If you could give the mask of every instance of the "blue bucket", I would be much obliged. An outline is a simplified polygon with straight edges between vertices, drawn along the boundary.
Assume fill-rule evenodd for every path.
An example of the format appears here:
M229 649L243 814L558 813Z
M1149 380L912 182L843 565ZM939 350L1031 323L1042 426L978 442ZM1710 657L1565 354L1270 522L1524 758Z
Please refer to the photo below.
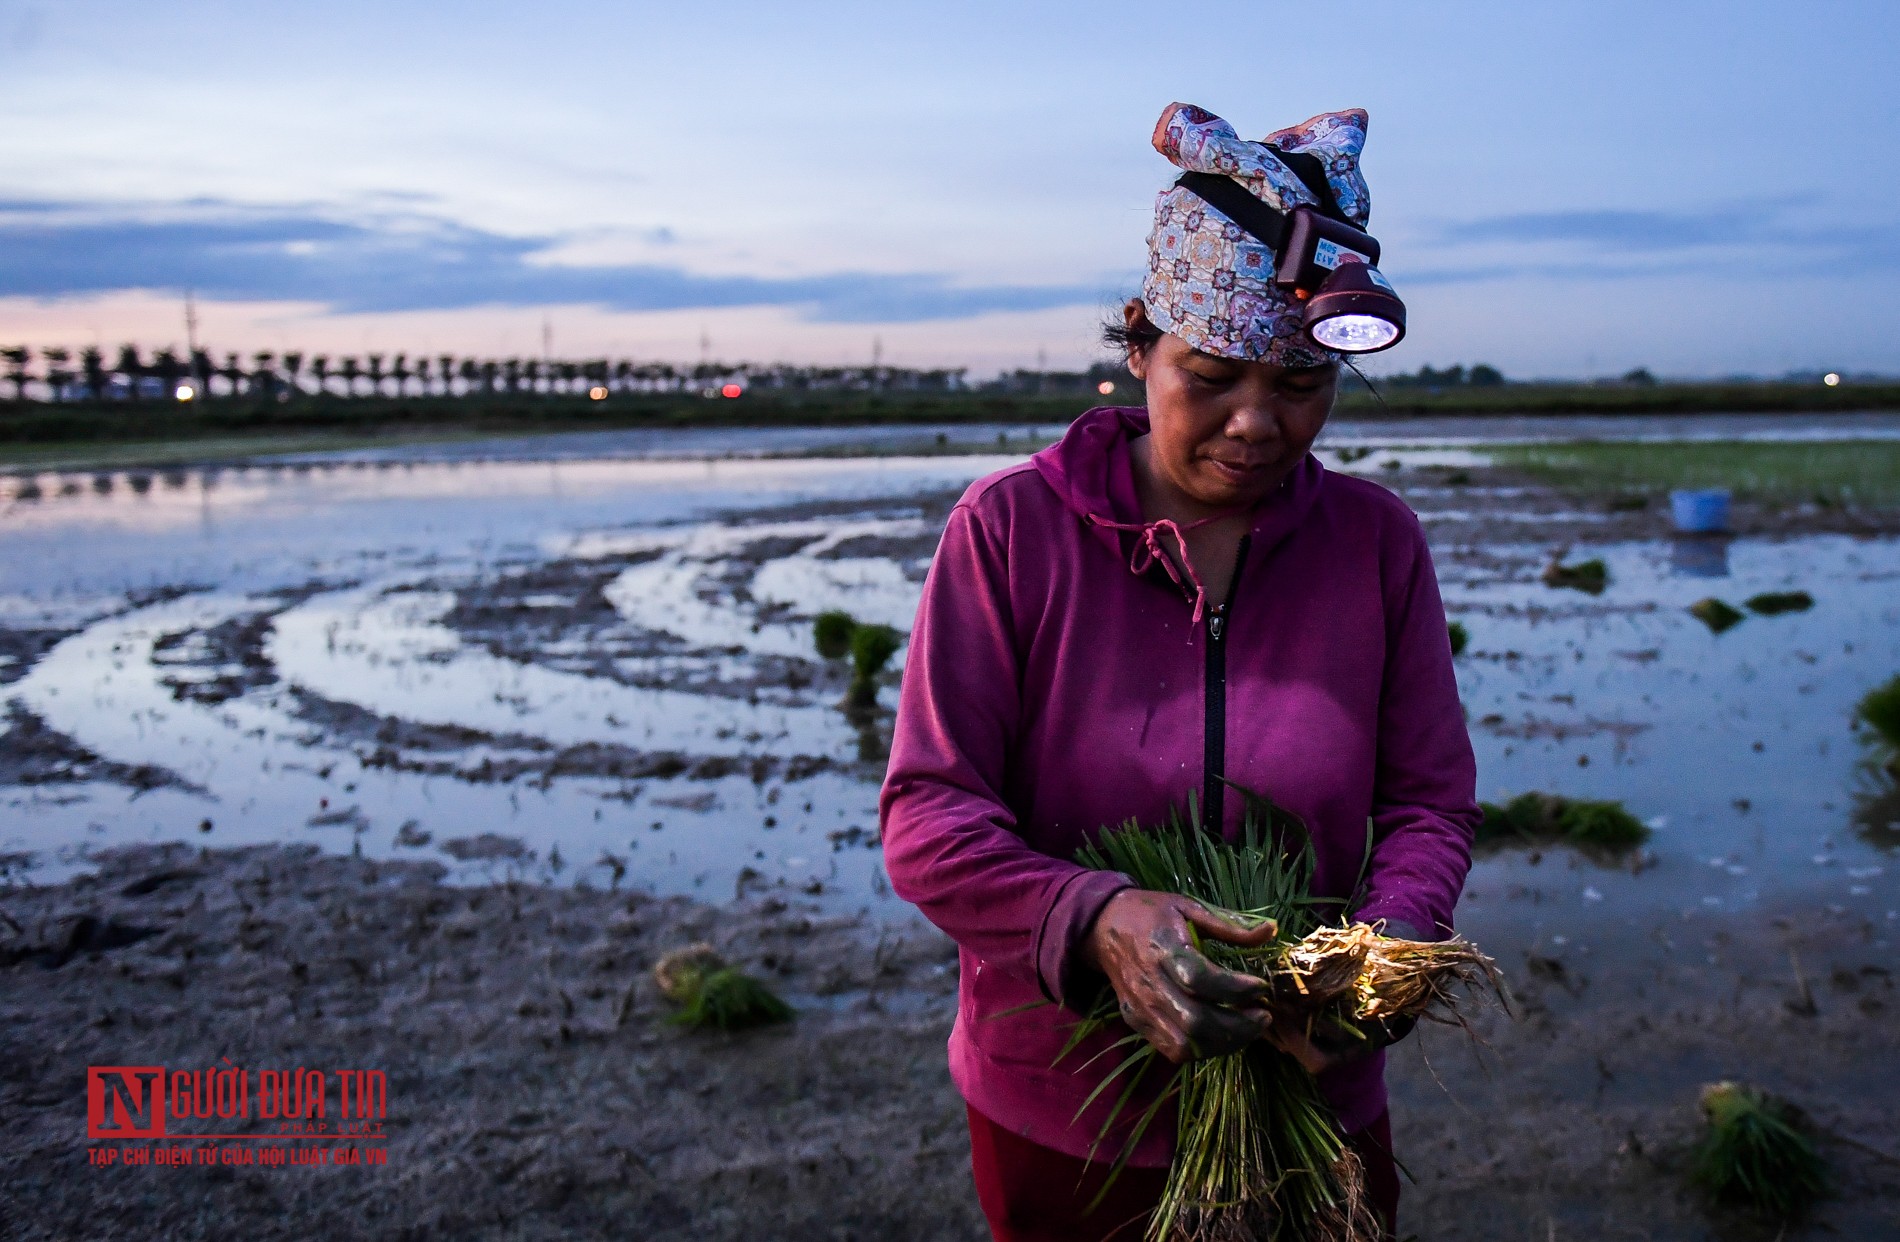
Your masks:
M1730 493L1725 489L1706 489L1702 490L1677 490L1670 493L1671 509L1674 526L1678 532L1689 534L1721 533L1727 530Z

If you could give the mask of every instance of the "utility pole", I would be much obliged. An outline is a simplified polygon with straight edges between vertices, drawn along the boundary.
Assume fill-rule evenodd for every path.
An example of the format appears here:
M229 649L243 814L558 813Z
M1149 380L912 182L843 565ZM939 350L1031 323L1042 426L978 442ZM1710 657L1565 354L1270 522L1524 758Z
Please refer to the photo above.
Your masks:
M199 363L201 355L197 333L198 322L193 291L187 289L185 307L190 373L194 382L194 399L208 397L208 378L201 373Z
M542 328L543 360L543 370L550 394L554 389L554 381L552 363L552 333L551 318L544 317Z

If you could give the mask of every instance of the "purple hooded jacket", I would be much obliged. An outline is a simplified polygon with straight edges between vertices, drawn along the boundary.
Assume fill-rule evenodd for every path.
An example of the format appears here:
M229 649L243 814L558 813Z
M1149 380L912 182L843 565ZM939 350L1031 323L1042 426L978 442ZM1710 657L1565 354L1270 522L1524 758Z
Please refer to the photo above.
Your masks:
M1383 487L1325 470L1309 455L1257 511L1224 619L1192 622L1193 602L1160 568L1131 572L1133 537L1090 521L1140 522L1128 444L1147 431L1146 411L1098 407L1076 420L1063 440L1024 464L976 481L952 511L926 583L909 648L880 815L885 861L893 887L960 946L960 1005L949 1048L952 1078L973 1108L1036 1143L1076 1157L1090 1155L1114 1090L1077 1115L1118 1055L1090 1059L1126 1030L1106 1034L1058 1059L1075 1019L1103 982L1078 952L1098 912L1129 880L1072 862L1074 851L1106 825L1160 821L1218 774L1265 795L1304 818L1316 841L1316 892L1346 899L1359 877L1371 818L1374 840L1367 893L1356 917L1400 921L1428 935L1449 931L1478 817L1474 772L1433 565L1416 515ZM1328 1072L1321 1084L1348 1132L1374 1121L1385 1107L1382 1053ZM1145 1135L1130 1163L1161 1167L1172 1157L1172 1124ZM1220 802L1228 836L1240 829L1240 800L1229 792ZM1114 1157L1126 1136L1112 1131L1094 1154Z

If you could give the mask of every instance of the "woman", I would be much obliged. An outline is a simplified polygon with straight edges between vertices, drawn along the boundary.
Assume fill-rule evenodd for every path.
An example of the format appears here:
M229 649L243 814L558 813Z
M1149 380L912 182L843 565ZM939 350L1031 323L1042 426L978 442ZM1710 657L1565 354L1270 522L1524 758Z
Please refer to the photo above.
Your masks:
M1309 452L1334 402L1339 363L1302 336L1298 304L1271 284L1272 253L1185 188L1160 195L1144 290L1112 333L1147 390L1147 410L1091 409L1048 451L972 485L950 516L913 629L881 811L885 858L894 889L959 943L962 976L949 1065L968 1106L978 1196L998 1240L1137 1237L1164 1181L1173 1135L1153 1128L1097 1210L1085 1211L1126 1132L1095 1142L1116 1091L1083 1106L1117 1057L1097 1057L1114 1033L1062 1055L1072 1024L1108 981L1130 1026L1176 1062L1270 1039L1312 1068L1360 1157L1389 1228L1398 1202L1379 1044L1404 1033L1384 1030L1350 1050L1309 1045L1260 1003L1261 981L1221 969L1193 949L1188 929L1241 944L1251 935L1179 896L1137 890L1126 877L1077 866L1074 851L1105 825L1160 821L1195 794L1208 824L1233 837L1242 812L1224 782L1259 791L1303 818L1315 838L1317 893L1347 899L1361 873L1370 819L1374 846L1357 917L1405 935L1447 935L1477 820L1473 769L1432 562L1416 516L1383 487L1325 471ZM1338 206L1363 228L1368 197L1357 167L1366 114L1329 113L1251 144L1212 114L1177 103L1162 114L1153 142L1179 168L1228 175L1277 208L1315 201L1275 150L1317 155Z

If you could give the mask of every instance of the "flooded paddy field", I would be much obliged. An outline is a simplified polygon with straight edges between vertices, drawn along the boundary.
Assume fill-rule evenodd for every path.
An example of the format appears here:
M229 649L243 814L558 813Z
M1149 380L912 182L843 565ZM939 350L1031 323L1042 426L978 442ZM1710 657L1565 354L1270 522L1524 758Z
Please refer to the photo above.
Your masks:
M941 1047L955 975L944 944L888 892L877 852L875 802L903 653L884 677L876 711L842 709L847 672L814 652L810 620L826 608L906 629L946 511L968 481L1020 457L1004 452L857 458L324 459L165 474L116 472L0 481L0 834L11 1023L39 1051L7 1082L8 1103L33 1106L31 1150L61 1152L45 1084L138 1031L187 1057L289 1055L376 1039L418 1103L384 1211L390 1230L592 1234L640 1218L651 1236L783 1236L848 1201L858 1237L975 1237ZM1671 1171L1689 1134L1695 1083L1748 1073L1815 1106L1856 1143L1894 1153L1892 944L1900 931L1900 797L1853 718L1858 698L1900 670L1900 523L1890 511L1737 503L1734 538L1672 538L1665 507L1559 490L1491 461L1479 439L1382 440L1345 428L1322 459L1393 486L1425 520L1449 613L1470 638L1457 668L1487 800L1533 791L1621 800L1652 832L1640 850L1596 859L1562 848L1489 852L1476 864L1459 920L1511 975L1525 1021L1487 1024L1483 1062L1436 1031L1394 1058L1402 1156L1422 1179L1407 1201L1438 1238L1557 1236L1755 1237L1752 1224L1703 1215ZM793 1031L699 1043L664 1026L644 970L659 951L701 937L773 976L802 1013ZM1845 1191L1822 1223L1876 1237L1900 1203L1889 1165L1842 1147ZM279 1178L259 1190L246 1232L364 1194L368 1184L287 1190ZM507 1082L487 1128L454 1121L448 1062ZM611 1065L619 1103L591 1130L559 1116L562 1089ZM1600 592L1546 585L1548 565L1601 560ZM1719 634L1687 609L1713 595L1747 617ZM1756 616L1747 598L1799 589L1807 610ZM47 1214L80 1189L40 1174L31 1200ZM109 950L95 934L116 925L153 933ZM891 1097L859 1115L840 1099Z

